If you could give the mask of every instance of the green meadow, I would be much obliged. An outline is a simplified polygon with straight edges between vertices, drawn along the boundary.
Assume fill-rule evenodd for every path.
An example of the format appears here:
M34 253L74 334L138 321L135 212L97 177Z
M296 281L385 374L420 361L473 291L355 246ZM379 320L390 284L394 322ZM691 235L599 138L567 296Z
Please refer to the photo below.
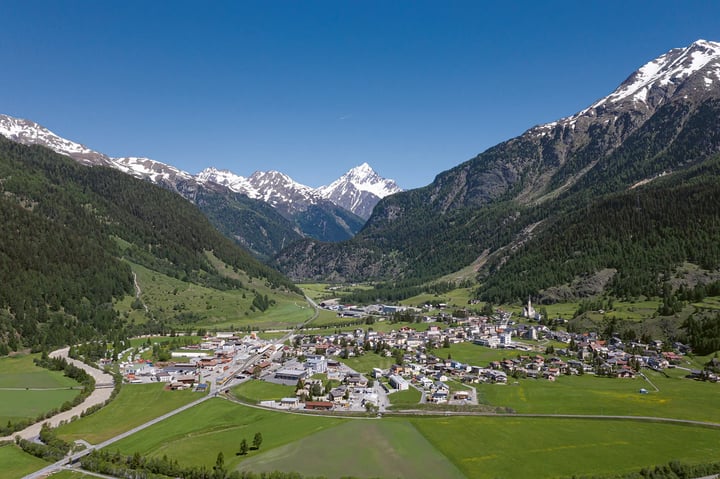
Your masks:
M133 428L201 397L201 393L193 392L189 390L179 391L165 390L163 384L148 384L124 385L119 394L109 405L90 415L57 428L58 436L67 441L82 439L94 445Z
M720 455L720 429L635 421L471 416L385 417L381 419L342 419L335 417L283 413L243 406L219 399L212 399L110 446L110 450L130 455L137 451L150 456L167 456L186 466L199 465L212 466L219 452L223 452L228 469L260 471L284 470L337 478L348 475L361 477L410 478L465 477L474 478L519 477L550 478L586 474L604 474L633 471L675 459L691 463L703 462ZM237 455L242 438L250 441L256 432L261 432L264 440L260 449L243 456Z
M421 399L421 392L413 387L409 387L407 390L401 391L396 391L389 395L390 402L393 409L411 409L417 407Z
M515 382L510 378L508 385L482 384L476 386L479 402L497 406L510 407L518 413L652 416L715 422L720 424L720 384L694 381L683 378L668 378L661 374L645 370L646 375L659 391L641 378L627 379L596 377L592 375L574 376L561 376L554 382L538 379L522 379ZM641 387L648 390L648 394L640 394Z
M258 403L265 400L279 400L285 397L294 397L295 393L295 386L289 386L258 380L249 380L231 389L232 394L238 398L251 403Z
M54 408L58 408L64 403L71 400L80 393L80 384L65 376L59 371L51 371L35 366L32 360L40 355L18 355L11 357L4 357L0 359L0 421L5 423L9 420L15 420L33 418Z
M50 464L25 452L13 444L0 445L0 463L2 466L2 477L8 479L19 479Z
M409 420L428 440L469 478L548 478L628 472L677 459L689 463L700 463L717 458L720 453L720 430L685 426L627 421L497 417L447 417L443 418L414 418Z
M313 434L303 439L254 456L241 463L237 469L244 471L269 472L274 470L295 471L308 476L322 475L332 479L350 475L357 477L414 478L434 478L461 479L465 477L460 470L423 436L411 422L391 420L348 420L339 425Z
M111 451L117 450L124 454L132 454L137 451L149 456L167 456L185 466L204 465L209 467L213 465L219 452L223 452L225 463L229 469L235 467L243 460L274 448L296 441L304 441L306 437L314 433L339 424L342 420L328 417L288 414L241 406L232 402L220 399L212 399L140 432L109 447ZM263 441L260 451L251 451L247 457L237 455L243 437L250 443L257 432L262 433Z
M419 307L426 304L433 304L442 303L446 304L448 308L455 309L467 308L469 300L474 298L473 288L458 288L443 294L425 293L407 299L400 302L400 304L408 306ZM472 305L472 309L479 309L483 306L480 304L478 305Z
M338 359L354 370L364 374L369 374L374 368L385 369L389 368L394 362L393 356L388 357L379 355L373 352L369 352L360 356L349 357L345 359Z
M468 365L487 367L489 362L515 358L520 354L528 355L535 353L504 349L497 349L481 346L468 342L456 344L451 344L449 348L441 348L430 351L440 358L447 358L449 354L452 359Z

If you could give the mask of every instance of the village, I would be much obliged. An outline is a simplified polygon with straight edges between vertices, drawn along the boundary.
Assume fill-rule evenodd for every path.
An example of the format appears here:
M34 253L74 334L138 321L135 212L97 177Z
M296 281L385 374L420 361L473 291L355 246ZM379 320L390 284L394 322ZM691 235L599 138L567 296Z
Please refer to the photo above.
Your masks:
M481 315L451 316L446 313L421 319L431 324L415 329L410 323L394 323L397 328L384 332L368 327L347 331L321 332L317 329L289 333L277 340L263 340L254 333L243 335L219 332L171 354L179 360L160 363L139 359L144 350L125 351L128 359L120 364L123 376L128 383L162 382L172 389L193 389L217 394L246 381L258 380L295 387L295 395L261 401L260 406L282 409L385 412L393 402L392 394L414 388L421 393L419 403L458 406L478 404L475 385L480 383L504 385L526 379L554 381L564 375L593 375L623 379L645 378L641 368L661 371L667 368L683 368L683 359L689 348L681 343L665 345L658 341L647 344L635 341L626 343L616 337L601 339L593 332L579 334L553 329L538 323L539 316L529 301L521 318L516 322L510 313L499 310L488 316ZM503 358L482 364L468 364L443 356L443 352L459 343L470 343L477 347L502 351ZM341 316L374 317L373 322L391 321L395 314L408 312L407 308L379 305L363 308L321 304ZM365 371L357 371L344 364L346 360L367 355L394 359L389 368L374 367ZM687 378L717 382L717 364L706 370L687 369ZM638 386L638 393L647 393L647 386Z

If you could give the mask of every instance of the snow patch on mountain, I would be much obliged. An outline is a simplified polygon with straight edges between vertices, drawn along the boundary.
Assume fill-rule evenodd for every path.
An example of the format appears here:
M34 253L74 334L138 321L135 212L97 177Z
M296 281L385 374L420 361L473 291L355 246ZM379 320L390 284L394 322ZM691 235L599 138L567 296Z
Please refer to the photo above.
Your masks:
M320 187L316 191L325 198L365 219L369 218L375 205L383 198L403 190L392 180L383 178L379 175L366 162L353 168L337 180L329 185Z
M44 127L29 120L22 119L0 114L0 134L13 141L26 145L39 145L49 148L58 153L75 158L78 161L85 164L101 164L109 167L109 157L93 150L81 144L63 138Z
M692 84L692 88L703 88L710 91L713 87L715 81L720 81L720 43L704 40L699 40L684 48L675 48L642 66L632 74L612 93L600 99L587 108L573 115L560 120L537 126L530 130L540 136L547 135L559 126L574 130L579 120L583 118L596 118L601 115L614 116L622 109L652 109L656 108L675 93L686 81L699 76L703 80Z

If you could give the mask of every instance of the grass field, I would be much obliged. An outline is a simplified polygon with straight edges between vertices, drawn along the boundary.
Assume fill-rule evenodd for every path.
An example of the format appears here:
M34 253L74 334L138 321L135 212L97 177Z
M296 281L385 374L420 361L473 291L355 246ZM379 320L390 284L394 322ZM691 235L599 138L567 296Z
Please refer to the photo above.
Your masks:
M692 463L707 461L720 455L720 430L707 428L631 421L504 417L385 417L381 419L345 419L284 413L247 407L219 399L212 399L115 444L110 449L129 455L137 451L150 456L166 455L186 466L199 465L212 466L218 453L222 451L228 468L258 471L284 470L337 478L347 474L362 477L409 478L464 477L470 478L519 477L543 478L625 472L664 463L674 459ZM556 388L543 399L535 400L550 409L552 403L581 403L584 399L571 397ZM249 441L259 431L264 439L261 449L244 456L236 455L243 437ZM592 388L591 384L576 384L566 390ZM521 388L515 386L494 386L497 391ZM606 403L624 400L611 396L604 399ZM580 377L581 382L596 378ZM718 403L705 396L711 405ZM529 395L535 393L526 386Z
M271 383L265 381L255 380L250 380L231 389L232 394L241 399L254 403L258 403L264 400L279 400L285 397L294 397L295 393L295 386L289 386Z
M531 353L514 350L500 349L495 349L481 346L467 342L456 344L451 344L450 348L441 348L430 351L440 358L447 358L449 354L452 359L468 365L487 367L490 362L505 359L515 358L520 354L529 354Z
M183 391L173 391L165 390L162 384L140 384L136 385L127 385L122 388L120 394L106 407L91 415L60 427L57 431L61 438L68 441L83 439L91 443L96 444L142 424L154 418L199 398L201 394L187 390Z
M393 357L389 357L381 356L372 352L369 352L361 356L351 357L344 359L338 359L356 371L365 374L369 374L374 368L387 369L394 363Z
M443 294L430 294L432 293L421 294L399 302L404 305L419 307L425 304L430 304L445 303L451 309L468 307L468 301L474 297L473 288L458 288ZM478 309L482 307L482 305L473 305L473 307Z
M720 455L720 430L641 422L522 418L452 417L447 418L415 418L410 420L425 437L469 478L535 478L568 477L585 474L603 474L636 471L644 467L665 463L673 459L693 463L706 462Z
M597 377L591 375L577 376L561 376L555 382L527 379L506 385L477 385L478 401L492 405L509 407L520 413L548 413L653 416L720 422L720 385L675 378L667 378L651 371L644 372L659 389L659 393L643 379L616 379ZM640 388L648 389L649 394L639 394Z
M0 359L0 421L5 423L9 420L15 420L29 418L35 418L40 414L59 407L65 402L71 400L81 392L79 383L65 376L59 371L51 371L35 366L32 360L40 355L20 355Z
M325 417L288 414L241 406L221 399L212 399L110 446L110 450L118 450L124 454L132 454L137 451L150 456L167 456L185 466L198 465L213 466L218 453L222 451L228 469L232 469L244 459L252 457L265 451L297 441L301 441L315 433L341 423L341 419ZM237 456L240 443L243 438L251 442L256 432L262 433L263 441L260 451L251 451L248 456Z
M400 409L413 408L417 406L421 398L421 392L413 387L409 387L406 391L396 391L389 395L389 399L391 403L392 409Z
M25 452L13 444L8 444L0 447L0 465L2 465L2 477L6 479L19 479L50 464Z
M295 471L305 475L321 475L334 478L350 475L357 477L445 478L449 479L464 478L463 474L421 434L409 421L365 420L354 420L314 434L303 439L255 456L240 464L240 471L269 472L274 470Z

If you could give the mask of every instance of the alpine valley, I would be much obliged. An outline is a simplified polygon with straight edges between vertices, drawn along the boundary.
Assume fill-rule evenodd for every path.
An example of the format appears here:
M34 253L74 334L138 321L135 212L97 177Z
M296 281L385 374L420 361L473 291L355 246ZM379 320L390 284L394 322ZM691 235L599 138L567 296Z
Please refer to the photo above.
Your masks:
M660 294L664 282L693 284L698 281L709 281L720 265L720 203L720 43L700 40L685 48L672 49L631 74L615 91L572 116L534 127L437 176L429 186L385 197L375 208L363 230L351 240L333 245L305 239L283 250L276 264L294 280L329 279L336 281L386 280L365 295L369 298L396 298L414 295L425 288L420 286L473 265L481 280L480 298L498 303L520 300L532 296L548 302L610 292L619 297ZM686 260L707 273L690 277L674 274Z
M718 208L720 156L720 43L700 40L687 47L671 50L634 71L615 91L572 116L532 128L439 175L429 186L404 192L392 181L381 178L365 163L330 185L315 189L297 183L279 171L257 172L247 178L211 167L195 175L146 158L113 158L58 136L33 122L0 115L0 133L16 143L45 146L84 165L110 167L163 186L196 204L219 230L296 281L375 281L375 288L367 292L367 298L396 299L413 295L434 282L456 280L454 273L472 266L473 275L480 279L478 298L495 302L515 301L532 296L547 302L610 293L619 298L661 294L665 282L694 284L713 280L720 263L720 221ZM686 263L695 264L703 273L684 278L676 269Z

